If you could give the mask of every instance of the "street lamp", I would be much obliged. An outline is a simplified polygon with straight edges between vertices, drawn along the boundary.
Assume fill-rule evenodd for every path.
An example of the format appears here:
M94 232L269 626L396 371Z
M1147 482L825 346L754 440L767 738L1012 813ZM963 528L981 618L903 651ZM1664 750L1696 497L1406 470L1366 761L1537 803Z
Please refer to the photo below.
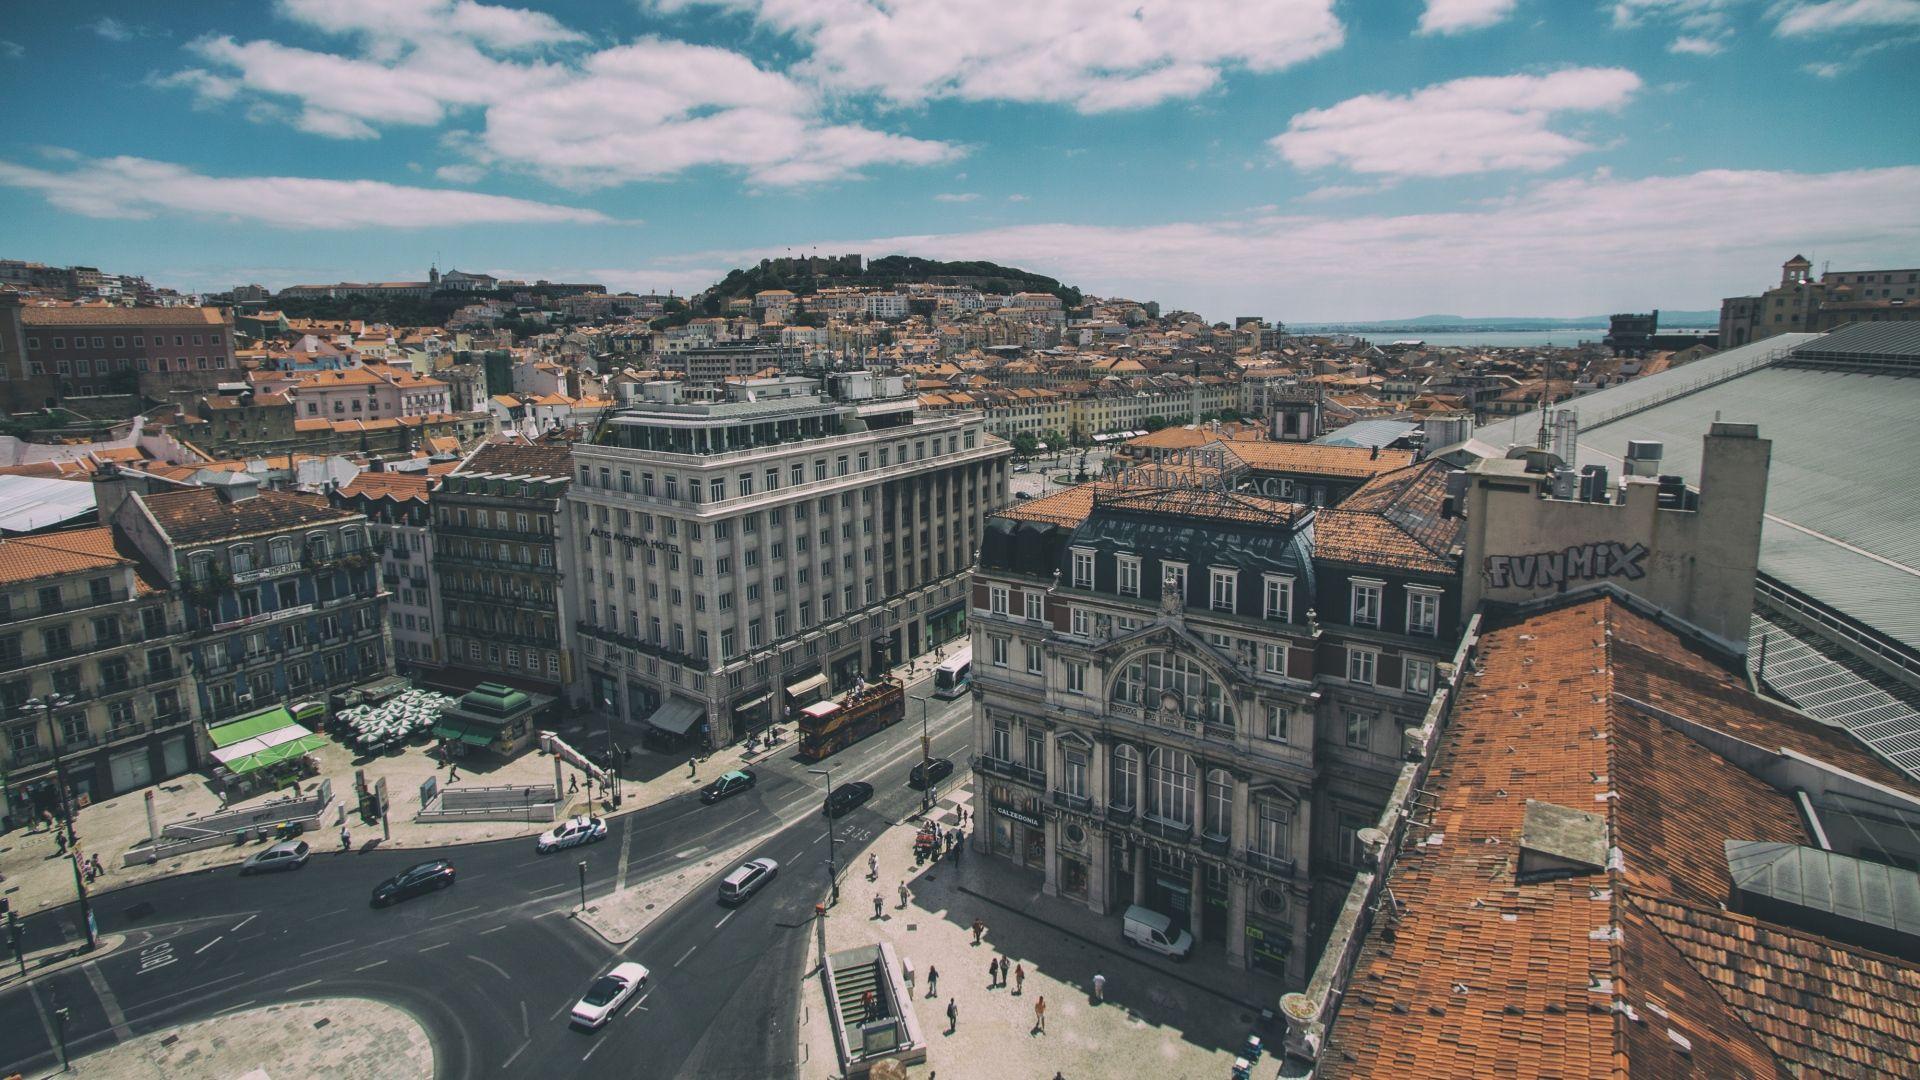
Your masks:
M587 860L581 859L578 864L581 912L584 913L587 905L586 892L586 884L588 864Z
M605 709L607 734L609 747L608 751L610 775L610 788L612 796L612 806L617 809L621 805L620 762L620 749L613 738L613 717L616 704L612 696L603 693L603 702Z
M70 1010L64 1006L60 1006L54 1009L54 1015L56 1020L59 1049L63 1073L71 1071L71 1066L68 1056L66 1040L66 1032L70 1017Z
M77 846L77 835L68 793L68 785L60 752L60 742L53 721L55 711L70 706L75 700L71 695L55 692L51 692L42 697L30 698L21 704L23 713L35 709L42 710L47 727L61 810L65 823L69 846Z
M930 737L928 731L928 716L929 698L924 695L919 698L922 716L922 776L923 814L931 812L933 800L932 795L933 785L931 771Z
M837 904L839 892L835 851L834 823L830 803L832 790L831 777L831 763L824 769L808 769L809 773L823 776L827 799L822 806L827 820L826 829L826 837L828 844L828 863L830 890L830 904Z

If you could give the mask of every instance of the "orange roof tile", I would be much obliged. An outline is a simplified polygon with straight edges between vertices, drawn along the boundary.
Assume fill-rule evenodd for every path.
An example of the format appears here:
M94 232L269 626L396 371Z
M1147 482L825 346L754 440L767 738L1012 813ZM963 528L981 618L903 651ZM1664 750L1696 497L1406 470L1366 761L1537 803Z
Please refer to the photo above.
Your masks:
M1233 440L1224 445L1254 470L1352 478L1370 477L1411 465L1417 459L1413 451L1382 449L1376 453L1369 448L1293 442Z

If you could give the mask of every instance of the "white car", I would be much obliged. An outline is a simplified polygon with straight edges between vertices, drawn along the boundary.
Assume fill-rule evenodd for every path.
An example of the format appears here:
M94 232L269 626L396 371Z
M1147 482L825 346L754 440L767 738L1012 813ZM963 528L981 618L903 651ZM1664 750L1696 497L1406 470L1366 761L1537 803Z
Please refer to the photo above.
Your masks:
M581 815L563 822L537 837L536 846L538 853L547 853L604 839L608 833L608 826L605 821L596 817Z
M648 969L641 964L628 962L618 965L606 974L597 979L570 1013L573 1024L592 1029L603 1026L639 988L645 985L649 975Z

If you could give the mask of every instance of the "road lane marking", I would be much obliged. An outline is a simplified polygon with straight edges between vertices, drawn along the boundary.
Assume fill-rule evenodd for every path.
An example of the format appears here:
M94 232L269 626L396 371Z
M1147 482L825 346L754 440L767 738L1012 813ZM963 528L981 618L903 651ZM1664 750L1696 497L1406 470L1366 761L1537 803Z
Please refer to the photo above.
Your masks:
M561 1005L549 1018L549 1022L557 1018L563 1013L572 1008L573 1002L570 1000Z
M58 1036L55 1031L49 1014L40 997L36 981L27 984L30 997L43 1027L49 1049L57 1046Z
M289 988L284 992L291 994L320 984L323 980L319 979L315 979Z
M350 909L346 907L343 907L325 912L313 917L315 920L325 918L332 915L344 913Z
M382 959L353 969L357 972L370 970L386 964L389 961Z
M436 949L445 947L451 944L450 940L437 943L417 950L422 953Z
M628 819L622 831L621 848L617 863L615 888L616 892L625 888L627 879L633 833L632 820Z
M596 1040L593 1046L583 1056L581 1060L584 1062L590 1058L604 1042Z
M231 928L229 932L236 932L258 917L257 913L253 915L250 915L245 919Z
M228 1015L239 1012L256 1003L257 999L247 999L246 1001L227 1007L219 1011L218 1015Z
M806 848L803 848L798 850L789 857L790 862L799 860L805 853Z
M356 939L346 939L345 941L337 942L298 954L298 959L332 951L352 944Z
M223 940L225 935L220 935L209 941L194 951L193 955L200 955L222 940Z
M677 860L683 860L695 857L703 853L707 849L704 847L693 847L675 853L673 858Z
M508 1067L532 1044L529 1038L502 1063L503 1070Z
M475 905L470 907L459 909L431 917L430 921L437 921L458 916L467 913L480 910L483 905Z
M678 960L673 965L676 969L697 950L697 946L689 948L685 954Z
M735 911L730 911L720 919L715 925L715 929L718 929L736 913Z
M510 981L511 978L506 971L494 963L482 957L472 954L466 954L468 958L474 960L491 969L501 977Z
M483 936L507 929L507 924L503 924L480 932L477 936Z
M530 1037L530 1026L528 1018L527 1008L525 1000L521 999L518 1003L522 1024L522 1029L523 1037Z

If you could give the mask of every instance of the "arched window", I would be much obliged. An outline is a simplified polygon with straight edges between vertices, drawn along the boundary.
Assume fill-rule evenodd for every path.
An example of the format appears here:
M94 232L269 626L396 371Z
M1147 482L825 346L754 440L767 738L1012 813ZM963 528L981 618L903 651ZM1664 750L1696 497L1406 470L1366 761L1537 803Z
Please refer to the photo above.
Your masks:
M211 553L201 552L190 556L190 577L197 582L205 582L211 580L214 570L214 558Z
M307 544L310 554L315 558L326 558L331 555L332 545L327 535L322 532L314 532L307 535Z
M238 574L249 572L254 569L254 548L250 544L233 546L230 550L229 556L232 572Z
M342 530L341 534L343 550L350 552L359 551L363 546L364 540L361 529L351 527Z
M1116 700L1151 711L1161 709L1166 694L1173 693L1182 714L1190 720L1230 727L1235 723L1232 705L1220 684L1198 665L1177 654L1157 652L1143 655L1125 665L1114 684L1112 693Z
M1110 805L1130 810L1138 806L1138 799L1140 779L1140 763L1138 750L1129 745L1121 744L1113 748L1109 800Z
M1146 776L1149 815L1179 826L1192 825L1197 776L1194 758L1184 752L1167 748L1156 748L1148 753Z
M1206 778L1203 831L1210 836L1223 838L1231 836L1232 807L1234 795L1234 783L1229 773L1222 769L1208 770Z
M286 537L277 537L270 540L269 551L270 564L277 567L289 564L295 560L294 547L292 540Z

